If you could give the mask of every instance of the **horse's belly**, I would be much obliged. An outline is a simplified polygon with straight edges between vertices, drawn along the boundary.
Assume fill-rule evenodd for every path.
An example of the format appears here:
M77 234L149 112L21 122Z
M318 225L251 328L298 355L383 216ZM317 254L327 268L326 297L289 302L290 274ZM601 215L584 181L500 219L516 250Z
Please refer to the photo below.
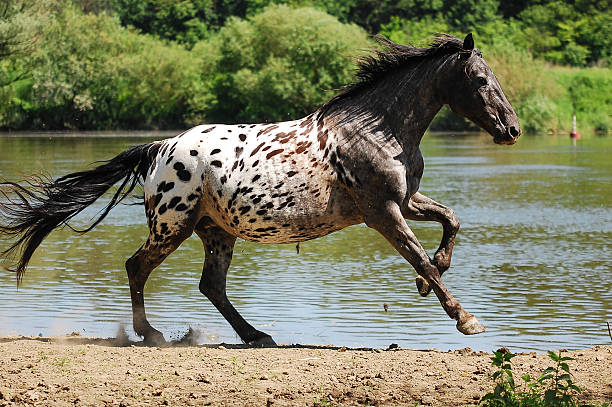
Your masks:
M320 188L313 191L305 185L298 184L292 189L275 189L268 191L263 191L237 189L231 194L223 194L214 200L212 207L207 213L217 224L231 234L247 240L265 243L287 243L304 241L320 237L354 224L361 223L362 219L353 201L344 190L332 188Z

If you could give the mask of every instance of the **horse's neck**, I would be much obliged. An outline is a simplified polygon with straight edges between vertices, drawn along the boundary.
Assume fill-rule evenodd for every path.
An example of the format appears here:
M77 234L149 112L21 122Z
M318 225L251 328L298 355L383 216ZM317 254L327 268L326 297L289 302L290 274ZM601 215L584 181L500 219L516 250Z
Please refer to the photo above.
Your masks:
M353 106L347 104L344 116L337 123L343 123L348 135L363 137L364 133L377 134L382 140L391 141L395 140L407 154L414 153L418 148L421 139L427 128L442 106L436 93L433 76L430 71L420 73L416 67L413 71L392 73L388 79L380 81L350 100Z
M403 147L406 152L418 147L421 139L431 122L442 106L436 93L435 77L429 69L424 71L418 67L406 72L399 72L396 81L389 81L387 86L374 90L386 96L385 114L383 119L388 125L394 136Z

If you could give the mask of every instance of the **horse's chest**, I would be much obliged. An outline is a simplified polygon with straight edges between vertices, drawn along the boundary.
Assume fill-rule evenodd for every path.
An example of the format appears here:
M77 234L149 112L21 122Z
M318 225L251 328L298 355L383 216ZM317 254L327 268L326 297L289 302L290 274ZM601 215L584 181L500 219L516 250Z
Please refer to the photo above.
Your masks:
M422 155L419 148L404 162L405 167L406 185L407 189L406 194L408 198L415 194L418 190L420 186L421 179L423 175L424 167L424 163Z

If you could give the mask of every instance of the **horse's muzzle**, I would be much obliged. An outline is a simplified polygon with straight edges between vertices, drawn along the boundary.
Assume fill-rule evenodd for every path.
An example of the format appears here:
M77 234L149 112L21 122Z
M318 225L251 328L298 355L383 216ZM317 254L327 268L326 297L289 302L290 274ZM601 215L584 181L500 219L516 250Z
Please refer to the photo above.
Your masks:
M494 137L494 142L497 144L513 145L512 144L516 143L522 132L519 126L510 125L498 133L498 135Z

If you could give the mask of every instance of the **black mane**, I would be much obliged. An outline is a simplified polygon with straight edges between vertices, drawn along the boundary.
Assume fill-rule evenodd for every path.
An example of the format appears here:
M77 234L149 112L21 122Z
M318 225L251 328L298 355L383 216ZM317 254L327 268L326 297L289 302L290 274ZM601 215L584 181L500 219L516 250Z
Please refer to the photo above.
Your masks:
M463 41L449 34L438 34L427 47L417 47L409 45L402 45L394 42L381 35L374 36L375 41L382 46L382 49L373 50L371 54L357 60L357 80L341 88L341 92L322 106L319 113L319 117L326 114L337 102L350 96L381 79L390 73L409 64L418 62L423 59L441 55L453 54L459 52L470 52L463 49Z

